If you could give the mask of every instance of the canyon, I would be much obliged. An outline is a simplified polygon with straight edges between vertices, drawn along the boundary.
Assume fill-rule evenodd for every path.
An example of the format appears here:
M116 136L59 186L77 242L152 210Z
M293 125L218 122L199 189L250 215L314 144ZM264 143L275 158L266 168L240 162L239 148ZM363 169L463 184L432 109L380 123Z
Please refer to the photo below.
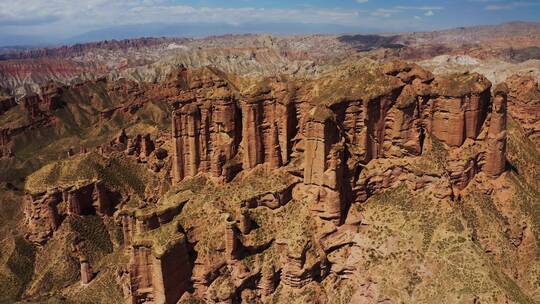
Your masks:
M163 59L135 60L118 70L94 66L90 77L75 76L88 64L80 60L80 68L52 70L39 81L9 81L0 100L0 231L4 250L0 254L0 302L61 303L535 303L540 301L540 195L538 191L540 166L540 90L534 73L515 74L495 83L482 74L449 65L444 73L432 68L423 53L412 60L406 52L416 38L429 34L403 35L385 39L349 37L338 44L336 37L326 36L276 38L252 35L198 39L148 39L4 54L0 67L19 61L32 65L43 60L70 62L69 56L84 58L90 48L109 54L128 47L132 53L174 43L202 47ZM318 42L325 41L341 52L323 51ZM291 50L303 39L308 51ZM407 36L402 48L387 47L387 43L399 43ZM482 39L484 29L474 29L474 39ZM451 40L452 30L438 36ZM255 40L259 48L247 48Z

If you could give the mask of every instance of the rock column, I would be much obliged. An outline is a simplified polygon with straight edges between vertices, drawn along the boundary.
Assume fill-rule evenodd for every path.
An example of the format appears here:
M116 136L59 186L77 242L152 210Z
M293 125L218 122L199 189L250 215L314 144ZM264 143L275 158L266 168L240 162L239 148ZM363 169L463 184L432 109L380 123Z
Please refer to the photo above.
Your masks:
M236 236L235 227L235 222L233 221L228 220L226 224L225 239L225 249L228 261L229 260L235 260L238 248L238 241Z
M333 145L338 141L337 136L337 129L333 120L333 115L330 109L322 107L315 107L310 113L305 127L306 143L304 163L304 183L307 185L324 185L324 173L328 168L327 158Z
M90 265L88 259L84 257L80 257L80 266L81 280L82 284L88 284L93 278L93 273Z
M264 159L264 155L261 131L260 126L262 111L260 103L246 103L242 105L243 119L243 143L244 155L243 166L246 170L252 168L259 164L263 163Z
M506 150L507 134L506 129L507 113L506 109L507 103L507 94L508 90L505 84L497 86L494 91L494 96L492 106L492 110L490 124L488 132L488 138L486 158L486 163L484 167L486 174L492 177L497 177L505 171L506 165Z
M184 159L184 145L182 136L181 117L181 113L178 111L174 111L172 115L172 136L174 146L172 160L172 175L173 181L178 182L182 180L185 176Z
M322 107L316 107L310 113L305 127L306 145L304 156L304 184L309 188L308 193L314 197L308 199L317 203L312 209L318 212L320 218L330 220L335 220L337 225L341 220L342 205L343 169L342 163L343 157L343 145L339 139L339 132L333 119L333 114L330 109Z

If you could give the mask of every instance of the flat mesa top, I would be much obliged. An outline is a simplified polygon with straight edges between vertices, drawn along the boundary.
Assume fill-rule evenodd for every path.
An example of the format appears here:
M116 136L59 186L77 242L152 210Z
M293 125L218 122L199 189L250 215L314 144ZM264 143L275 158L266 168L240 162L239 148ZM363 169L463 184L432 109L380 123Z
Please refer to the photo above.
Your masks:
M481 74L465 72L466 73L458 73L435 77L432 84L432 90L431 88L432 95L452 97L458 97L470 94L480 94L491 88L491 82Z
M397 77L385 74L383 68L373 60L363 59L358 61L346 64L314 81L313 88L313 102L330 106L341 102L361 100L366 102L391 93L397 89L406 85Z

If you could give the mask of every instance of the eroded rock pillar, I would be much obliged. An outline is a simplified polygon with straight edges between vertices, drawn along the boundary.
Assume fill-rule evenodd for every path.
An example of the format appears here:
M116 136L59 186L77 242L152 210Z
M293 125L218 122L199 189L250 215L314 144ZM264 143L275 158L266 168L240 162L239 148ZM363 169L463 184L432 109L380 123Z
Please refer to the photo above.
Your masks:
M80 261L80 266L81 280L82 284L89 284L90 282L93 278L93 274L92 269L87 258L81 256Z
M486 174L492 177L497 177L505 171L506 165L506 153L507 133L506 129L507 115L507 94L508 90L505 84L501 84L496 87L494 91L494 95L492 105L492 110L490 123L488 133L488 138L486 158L486 163L484 167Z
M184 159L184 148L183 139L181 135L182 131L181 121L182 117L180 111L173 111L172 116L172 134L173 144L172 169L172 177L174 182L178 182L182 180L185 176Z
M322 107L316 107L310 113L305 126L306 146L304 156L304 183L308 188L308 194L312 196L309 200L317 203L312 208L322 219L335 221L338 225L341 221L342 208L343 166L343 155L344 147L339 138L339 131L335 124L332 111L330 109Z
M246 170L254 167L258 164L263 163L264 159L263 145L260 127L261 114L261 105L258 103L246 103L242 105L243 119L243 143L244 155L243 166Z

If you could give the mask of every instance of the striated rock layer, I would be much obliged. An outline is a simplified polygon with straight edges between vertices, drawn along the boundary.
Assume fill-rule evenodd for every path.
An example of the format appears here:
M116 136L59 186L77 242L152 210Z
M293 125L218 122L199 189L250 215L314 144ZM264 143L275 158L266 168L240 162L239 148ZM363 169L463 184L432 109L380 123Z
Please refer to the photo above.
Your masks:
M461 201L481 179L488 185L504 177L507 167L507 100L513 92L504 85L497 85L491 94L491 83L482 75L466 73L435 77L415 64L394 62L382 65L366 60L347 65L309 82L284 78L242 79L211 68L189 70L181 67L161 83L111 83L105 80L90 83L112 99L129 100L108 110L94 123L101 126L134 116L145 117L151 100L158 100L163 120L164 129L147 133L127 124L98 146L81 149L80 155L70 150L68 161L48 165L31 175L26 183L25 216L27 239L44 247L60 236L66 218L88 219L94 217L107 223L111 235L117 235L114 251L121 263L113 276L123 288L123 298L132 303L170 303L199 300L215 303L265 302L282 301L286 295L334 293L324 284L362 278L365 255L358 252L372 248L363 231L372 226L363 216L365 202L386 192L401 189L451 204ZM55 110L69 106L67 94L73 94L73 88L50 89L45 96L24 99L30 126L42 118L54 124ZM81 257L79 266L83 285L91 287L106 275L94 271L98 264ZM1 145L7 147L20 140L25 132L3 135ZM384 246L370 252L373 256L397 246L391 237ZM355 296L363 299L379 287L370 283ZM104 96L92 95L95 102Z

